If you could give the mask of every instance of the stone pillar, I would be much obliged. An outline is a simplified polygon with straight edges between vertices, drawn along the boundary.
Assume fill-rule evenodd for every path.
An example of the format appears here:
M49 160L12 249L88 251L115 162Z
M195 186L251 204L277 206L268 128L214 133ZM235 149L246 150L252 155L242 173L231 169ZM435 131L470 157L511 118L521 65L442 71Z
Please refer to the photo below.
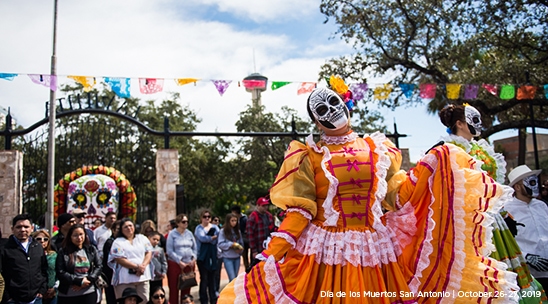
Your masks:
M22 184L23 154L19 151L0 151L0 226L2 233L1 237L7 238L11 233L11 222L14 217L22 212Z
M170 220L176 218L176 185L179 184L179 166L178 151L174 149L162 149L157 151L156 162L157 190L157 219L158 231L165 234L166 228Z

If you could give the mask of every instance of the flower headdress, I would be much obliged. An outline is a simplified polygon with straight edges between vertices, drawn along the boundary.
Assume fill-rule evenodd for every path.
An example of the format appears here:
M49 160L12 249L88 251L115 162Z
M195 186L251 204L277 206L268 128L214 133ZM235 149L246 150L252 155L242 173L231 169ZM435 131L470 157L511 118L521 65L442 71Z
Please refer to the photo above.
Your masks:
M355 104L353 100L353 94L349 89L348 85L346 84L345 83L343 79L337 76L331 75L328 82L332 90L339 94L342 98L349 111L352 111L355 106Z

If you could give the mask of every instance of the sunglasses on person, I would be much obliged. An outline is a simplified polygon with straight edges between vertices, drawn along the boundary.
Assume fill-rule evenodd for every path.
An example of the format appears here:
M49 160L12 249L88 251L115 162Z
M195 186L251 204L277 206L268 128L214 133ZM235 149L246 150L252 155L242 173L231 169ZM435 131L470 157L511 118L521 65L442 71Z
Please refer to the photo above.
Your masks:
M161 299L159 298L164 299L165 297L165 295L163 294L159 294L157 295L153 295L152 298L158 300L156 299Z
M34 239L40 242L47 242L49 239L50 238L44 237L45 238L39 237L38 237Z
M184 220L180 222L183 224L188 224L188 221Z
M204 215L203 218L211 218L211 216L209 215Z

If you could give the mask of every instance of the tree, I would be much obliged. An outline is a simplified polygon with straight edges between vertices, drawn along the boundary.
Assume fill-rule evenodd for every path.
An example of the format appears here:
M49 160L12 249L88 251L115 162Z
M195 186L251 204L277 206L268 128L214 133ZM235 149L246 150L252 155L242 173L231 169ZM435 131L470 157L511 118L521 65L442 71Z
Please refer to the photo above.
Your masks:
M336 74L362 82L367 82L367 75L392 75L391 83L395 88L401 83L438 83L438 95L427 105L430 112L435 113L449 102L464 102L462 99L450 101L445 97L445 83L487 83L520 85L528 83L543 84L548 81L548 15L548 3L544 1L441 1L431 0L417 1L385 0L375 1L341 0L322 0L320 9L327 18L326 22L332 19L340 26L335 34L354 46L356 52L352 55L331 59L322 67L321 76ZM514 99L507 101L488 94L481 94L476 100L467 101L476 107L484 114L486 130L481 134L485 137L503 130L530 126L526 101ZM393 94L391 98L380 102L382 106L397 107L406 104L417 104L423 102L417 97L407 99L401 91ZM536 117L535 126L548 128L547 112L535 111L540 114ZM536 108L545 102L538 93L532 103Z

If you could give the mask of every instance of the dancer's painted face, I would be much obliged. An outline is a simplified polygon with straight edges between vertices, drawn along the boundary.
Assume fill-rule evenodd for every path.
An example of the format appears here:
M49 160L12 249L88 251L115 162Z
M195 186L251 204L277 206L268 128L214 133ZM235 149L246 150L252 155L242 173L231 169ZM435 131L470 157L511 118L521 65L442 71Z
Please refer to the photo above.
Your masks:
M482 126L481 115L479 111L473 107L471 106L465 106L465 118L469 128L470 132L473 136L479 136L481 133Z
M528 194L533 197L538 197L540 193L539 190L538 180L537 176L533 175L523 179L523 184L527 193Z
M329 89L323 88L318 88L313 91L309 97L308 104L309 109L317 122L327 129L332 130L338 130L348 126L350 115L348 110L343 101L337 93Z

